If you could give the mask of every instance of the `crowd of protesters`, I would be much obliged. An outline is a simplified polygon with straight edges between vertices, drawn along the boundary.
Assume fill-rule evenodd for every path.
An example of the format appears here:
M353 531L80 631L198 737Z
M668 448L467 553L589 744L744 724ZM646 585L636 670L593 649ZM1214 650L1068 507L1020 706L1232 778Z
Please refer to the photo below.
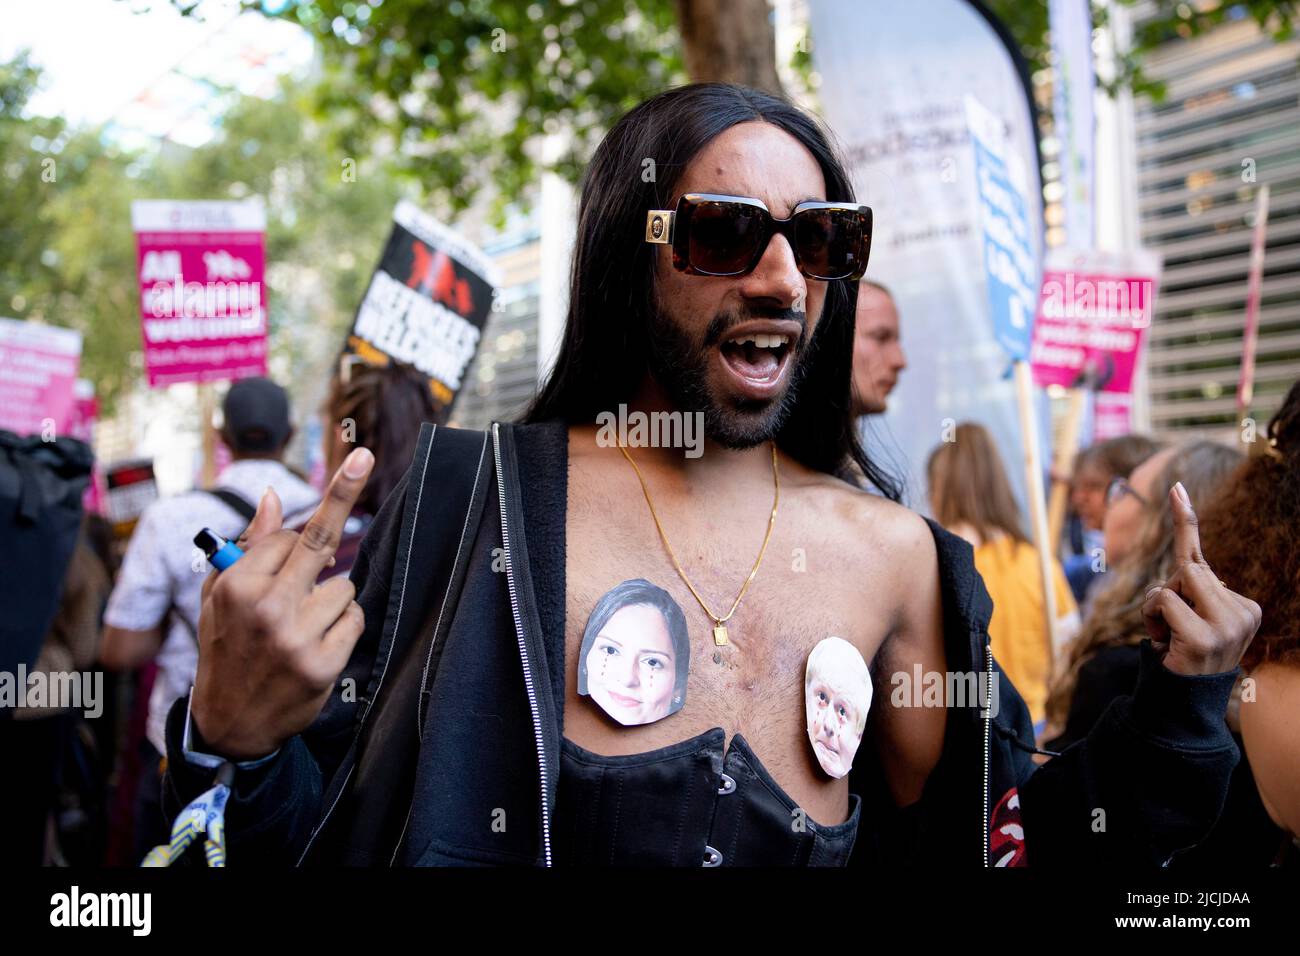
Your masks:
M30 673L99 670L107 676L107 707L89 719L70 707L15 709L13 720L0 713L0 752L24 773L21 786L0 788L0 810L14 828L0 858L13 864L136 865L152 847L167 842L170 828L159 799L165 765L164 719L173 702L190 690L197 666L200 593L208 566L191 539L204 526L237 541L263 497L274 498L289 528L300 526L318 503L321 493L283 459L295 432L288 393L265 377L235 381L224 397L220 437L231 456L211 487L157 500L141 514L124 549L113 541L108 523L100 515L87 515L67 569L57 612ZM421 423L435 417L428 381L405 365L372 366L345 355L331 381L321 415L334 426L324 434L323 457L331 472L355 443L366 446L377 456L372 479L347 524L335 560L320 579L348 573L371 518L399 481L410 460Z
M1188 864L1300 864L1300 739L1292 732L1300 713L1300 382L1295 383L1269 425L1256 454L1203 439L1166 444L1151 436L1132 434L1095 443L1077 454L1070 482L1072 540L1063 555L1068 572L1051 556L1057 623L1049 634L1037 552L1024 528L1003 461L987 429L975 423L958 423L950 440L935 446L927 465L929 507L937 521L972 544L977 567L995 605L989 628L993 656L1029 706L1044 754L1055 754L1087 736L1110 704L1133 690L1139 671L1139 646L1148 635L1141 610L1148 590L1169 579L1175 568L1173 521L1166 503L1170 489L1181 481L1199 518L1204 557L1230 588L1251 596L1263 609L1263 623L1243 659L1226 720L1242 754L1218 824L1204 842L1183 855ZM859 299L855 388L874 399L858 404L864 414L885 409L879 381L893 383L906 362L899 347L897 310L887 292ZM883 328L884 335L864 335L861 330Z
M1228 586L1258 601L1264 621L1247 651L1226 720L1242 754L1217 825L1203 843L1186 851L1187 861L1258 865L1296 862L1300 828L1300 739L1293 733L1300 711L1300 387L1294 385L1252 454L1206 440L1167 443L1138 434L1095 444L1078 455L1071 480L1071 553L1049 556L1057 622L1049 629L1038 552L1024 525L1001 454L987 430L975 423L961 423L927 460L928 507L937 522L969 542L995 610L989 626L993 656L1029 707L1044 760L1086 737L1108 707L1131 691L1138 678L1144 597L1174 573L1174 528L1167 499L1176 483L1191 497L1206 558ZM118 565L100 518L87 518L68 567L61 602L34 668L52 671L100 667L117 674L103 724L71 712L34 710L0 722L5 761L22 769L22 783L2 789L9 836L3 854L15 863L132 864L166 838L170 826L159 801L165 762L164 720L174 701L188 692L197 667L200 591L208 566L196 557L192 535L203 526L237 541L260 503L278 509L288 528L304 520L321 494L283 461L294 430L288 396L266 378L235 382L224 399L221 437L233 458L211 487L156 502L144 512ZM344 528L343 541L322 578L347 572L370 522L408 467L421 423L435 416L428 385L417 373L396 364L378 368L346 357L331 381L326 406L325 458L331 472L354 446L368 447L377 459L368 485ZM865 282L859 298L854 364L857 415L879 414L906 364L900 343L898 310L887 288Z
M1095 444L1078 455L1071 484L1072 516L1084 530L1081 558L1089 562L1070 585L1056 556L1051 559L1057 616L1056 649L1046 626L1037 552L1025 531L1002 459L986 428L965 422L933 451L927 465L929 509L937 521L969 542L995 609L989 630L994 658L1026 701L1047 754L1083 739L1113 700L1130 692L1138 675L1138 646L1146 635L1141 610L1147 589L1170 576L1174 555L1166 492L1179 481L1192 497L1207 558L1229 585L1256 597L1265 621L1249 650L1226 719L1243 753L1219 825L1189 860L1267 864L1295 858L1300 809L1296 799L1300 744L1289 730L1300 710L1300 479L1300 387L1297 383L1268 428L1265 453L1252 455L1206 440L1167 444L1136 434ZM290 528L315 506L320 494L282 461L293 431L287 394L267 379L236 382L226 396L221 436L233 458L212 487L158 501L142 515L119 566L103 518L89 516L70 562L58 613L34 668L73 671L99 666L118 673L116 700L99 726L69 710L28 712L0 724L9 757L25 768L25 785L5 791L15 832L5 852L17 863L133 863L168 836L158 791L165 764L162 720L195 677L199 593L207 566L196 562L191 531L204 525L236 540L264 494L274 494ZM414 448L419 424L434 415L429 390L417 373L400 366L375 367L346 358L329 386L325 457L331 471L355 442L376 452L376 469L346 528L336 560L321 578L348 571L370 520L401 478ZM878 286L860 303L860 324L876 330L857 338L858 410L878 413L905 363L898 345L898 317L888 293Z
M1174 574L1174 528L1165 500L1176 482L1185 488L1199 517L1203 555L1228 586L1253 596L1263 609L1263 624L1245 656L1225 719L1242 754L1217 825L1203 842L1183 853L1179 863L1265 866L1300 863L1300 739L1292 732L1300 713L1300 433L1300 386L1297 382L1269 426L1264 453L1248 455L1216 442L1196 440L1166 445L1140 435L1107 441L1079 459L1073 496L1081 521L1104 532L1102 548L1084 557L1106 569L1086 576L1081 595L1087 609L1081 621L1055 556L1053 560L1060 646L1054 662L1035 550L1023 530L998 453L982 426L959 424L954 442L941 444L929 459L930 501L935 517L976 547L976 563L995 604L989 633L994 656L1031 709L1044 753L1051 756L1086 737L1110 705L1132 691L1139 676L1139 646L1148 636L1141 610L1148 591ZM1089 500L1102 488L1099 506Z
M1226 582L1260 602L1265 622L1246 655L1227 721L1243 753L1218 827L1188 859L1265 864L1295 858L1300 809L1296 799L1300 744L1289 730L1300 710L1300 458L1300 387L1297 383L1268 428L1265 453L1246 457L1233 448L1203 440L1168 445L1137 434L1100 443L1079 454L1070 487L1074 516L1089 536L1100 533L1103 572L1089 548L1090 568L1070 586L1056 556L1051 559L1057 615L1056 654L1045 621L1037 553L1023 526L1003 461L986 428L965 422L931 454L927 467L929 510L942 525L969 541L995 609L989 630L994 657L1030 707L1045 753L1057 752L1086 736L1108 705L1131 690L1138 675L1138 646L1146 635L1141 610L1146 590L1169 577L1175 556L1166 492L1181 481L1200 516L1204 553ZM275 495L290 527L316 505L319 493L282 461L293 431L287 394L268 379L238 381L226 395L221 436L233 458L212 487L158 501L143 514L118 567L102 519L90 515L70 561L59 611L34 667L51 671L101 667L123 674L108 736L72 712L29 712L0 724L10 758L25 767L25 786L6 790L14 832L6 853L17 862L131 863L166 838L169 827L158 798L165 763L162 718L195 678L199 592L207 566L195 562L191 531L204 525L236 540L264 494ZM321 577L347 572L366 528L407 467L421 423L434 415L429 390L416 373L399 366L376 367L345 358L329 389L325 456L331 471L355 442L376 452L377 467L346 528L335 562ZM860 305L875 333L857 338L860 411L879 411L904 364L893 302L880 287Z

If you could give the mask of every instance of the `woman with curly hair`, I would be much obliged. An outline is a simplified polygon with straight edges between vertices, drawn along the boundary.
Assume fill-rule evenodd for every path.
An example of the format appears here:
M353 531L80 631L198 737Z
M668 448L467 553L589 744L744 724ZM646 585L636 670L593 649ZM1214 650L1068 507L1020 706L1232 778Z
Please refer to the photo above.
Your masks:
M1114 699L1132 693L1138 676L1140 643L1148 636L1141 611L1149 589L1174 574L1177 566L1172 515L1165 503L1171 486L1180 481L1190 496L1195 513L1203 513L1242 458L1237 451L1207 440L1158 451L1134 470L1130 480L1117 476L1109 485L1104 522L1106 562L1111 566L1111 583L1098 596L1076 639L1066 647L1046 699L1046 748L1056 752L1085 737Z
M1197 865L1214 862L1300 865L1300 850L1295 842L1300 834L1300 712L1300 385L1297 381L1269 425L1264 453L1251 456L1243 463L1202 518L1201 529L1204 556L1229 587L1256 600L1262 611L1261 626L1240 662L1242 673L1226 717L1243 753L1232 780L1217 828L1188 858Z

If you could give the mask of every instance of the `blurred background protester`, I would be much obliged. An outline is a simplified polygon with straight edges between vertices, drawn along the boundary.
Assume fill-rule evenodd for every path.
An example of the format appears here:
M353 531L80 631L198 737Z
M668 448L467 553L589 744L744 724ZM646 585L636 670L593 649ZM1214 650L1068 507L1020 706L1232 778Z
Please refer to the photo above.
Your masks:
M975 548L975 564L993 601L994 609L989 628L993 656L1025 701L1036 725L1043 720L1051 657L1051 637L1048 633L1038 552L1023 531L1016 502L1002 462L987 430L979 424L963 423L956 427L953 441L940 444L931 454L927 463L930 509L938 523L968 541ZM1058 641L1067 640L1077 632L1079 621L1076 606L1060 565L1053 556L1051 560L1056 608Z
M43 434L19 434L0 428L0 543L0 604L6 611L0 618L0 674L15 675L20 666L30 669L36 662L58 610L64 581L72 556L83 533L84 499L95 459L89 445L72 437ZM8 719L11 708L0 705L0 720ZM0 369L0 381L13 370ZM7 350L0 348L0 361Z
M9 831L0 843L0 863L18 866L40 866L54 861L59 854L51 821L83 714L98 720L107 704L103 679L87 685L80 675L89 672L97 657L101 616L109 591L109 570L89 542L84 521L66 571L54 619L42 643L37 660L27 673L29 686L35 674L50 692L74 679L80 687L78 710L66 705L71 702L47 696L43 706L26 705L13 711L12 720L0 720L0 753L12 775L0 790L0 816Z
M1266 453L1251 456L1235 471L1200 517L1202 548L1206 561L1227 586L1257 602L1262 610L1262 623L1241 661L1242 673L1226 717L1243 754L1234 772L1219 823L1206 840L1184 856L1190 865L1230 864L1261 867L1273 863L1300 867L1300 732L1300 547L1300 385L1297 381L1269 425Z
M119 680L119 674L103 669L99 661L104 613L120 563L121 553L118 549L112 525L102 514L88 513L83 524L83 543L94 553L106 575L95 618L95 656L91 664L103 680L102 712L96 719L86 719L78 715L71 746L66 757L56 819L56 864L97 866L104 863L111 834L111 801L116 772L123 699L129 700L130 686Z
M1111 573L1105 587L1097 595L1077 637L1064 651L1047 699L1046 749L1059 752L1086 735L1115 698L1133 693L1138 674L1140 644L1147 636L1141 611L1148 589L1168 579L1176 568L1172 516L1166 497L1175 483L1182 482L1198 515L1202 515L1242 457L1238 451L1210 441L1198 441L1158 451L1135 469L1130 479L1116 476L1109 485L1103 522L1105 559Z
M1129 479L1135 468L1161 449L1161 444L1144 435L1131 434L1102 441L1080 451L1076 458L1070 484L1070 506L1077 520L1071 530L1071 554L1064 559L1063 566L1073 594L1085 617L1089 606L1088 594L1096 592L1106 572L1096 559L1095 551L1103 547L1102 523L1105 514L1107 491L1115 477Z
M394 362L384 366L372 366L353 355L344 355L332 380L322 412L327 426L324 433L326 474L333 474L350 451L359 446L367 447L376 457L371 476L346 524L333 566L322 572L321 580L350 571L366 528L411 465L422 423L436 419L436 409L427 378L411 367Z
M853 417L882 414L887 410L887 400L907 364L901 345L899 315L892 294L882 285L863 279L859 284L855 321L854 353L852 377L853 391Z
M318 500L318 493L280 461L293 434L287 392L268 378L245 378L233 383L224 399L221 438L230 450L232 461L218 476L214 490L196 490L155 502L143 513L131 539L105 614L101 661L113 670L130 670L157 658L157 673L150 690L144 739L138 742L141 769L135 795L134 857L137 862L153 846L166 841L170 824L163 816L160 799L165 717L173 702L189 690L196 672L198 651L197 634L201 587L209 567L192 539L205 526L230 539L240 536L267 487L274 487L283 505L286 526L306 520Z

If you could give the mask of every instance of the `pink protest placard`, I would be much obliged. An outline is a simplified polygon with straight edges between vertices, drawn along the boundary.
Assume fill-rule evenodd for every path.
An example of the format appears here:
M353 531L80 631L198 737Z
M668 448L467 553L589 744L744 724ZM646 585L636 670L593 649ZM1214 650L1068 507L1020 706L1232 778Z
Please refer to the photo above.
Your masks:
M143 345L149 386L160 387L179 382L209 382L266 374L267 348L267 319L264 279L265 257L265 212L260 202L190 201L153 200L132 202L132 224L137 238Z
M1037 385L1056 385L1068 388L1088 388L1098 393L1098 430L1109 434L1126 433L1134 374L1153 315L1161 262L1159 255L1143 250L1125 253L1083 252L1052 249L1043 273L1029 357Z
M1097 394L1093 412L1092 441L1097 442L1129 434L1132 430L1132 394L1109 392L1102 392Z
M1036 384L1087 387L1104 392L1130 393L1133 374L1153 312L1160 265L1159 256L1145 251L1123 254L1092 252L1081 253L1053 250L1043 274L1030 354Z
M67 432L72 422L74 402L74 385L78 374L82 344L81 334L74 330L0 318L0 428L22 435L41 434L54 438Z

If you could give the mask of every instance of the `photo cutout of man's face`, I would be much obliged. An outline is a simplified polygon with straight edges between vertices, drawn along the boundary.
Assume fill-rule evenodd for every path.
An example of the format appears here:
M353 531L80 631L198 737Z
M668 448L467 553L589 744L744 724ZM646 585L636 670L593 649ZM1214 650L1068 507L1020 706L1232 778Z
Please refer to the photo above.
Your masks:
M819 764L830 777L838 779L848 774L862 738L873 693L869 670L863 657L854 645L838 637L829 637L818 643L808 657L805 679L805 706L808 736Z
M689 662L689 637L683 611L666 591L641 578L623 582L601 597L588 620L579 655L578 695L588 695L610 717L624 726L652 723L679 711L684 704Z

